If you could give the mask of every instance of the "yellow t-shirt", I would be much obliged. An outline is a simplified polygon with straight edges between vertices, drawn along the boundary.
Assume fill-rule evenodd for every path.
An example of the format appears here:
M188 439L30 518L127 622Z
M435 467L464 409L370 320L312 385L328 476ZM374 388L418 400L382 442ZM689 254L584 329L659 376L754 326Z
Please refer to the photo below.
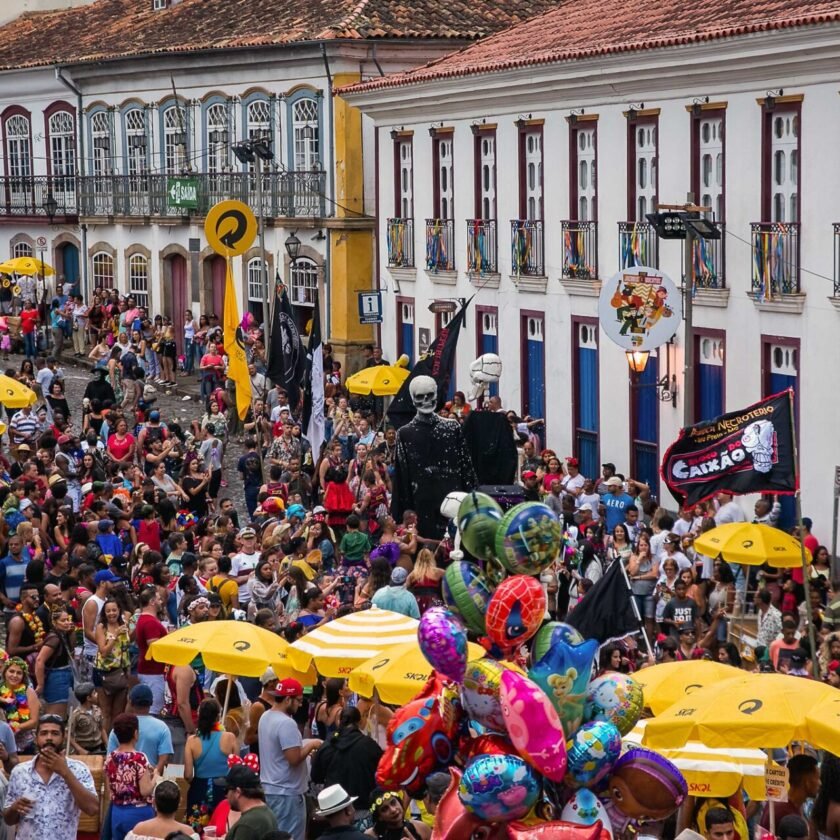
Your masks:
M220 575L216 575L208 581L208 591L217 593L220 597L225 610L230 610L234 597L238 595L238 584L234 581Z

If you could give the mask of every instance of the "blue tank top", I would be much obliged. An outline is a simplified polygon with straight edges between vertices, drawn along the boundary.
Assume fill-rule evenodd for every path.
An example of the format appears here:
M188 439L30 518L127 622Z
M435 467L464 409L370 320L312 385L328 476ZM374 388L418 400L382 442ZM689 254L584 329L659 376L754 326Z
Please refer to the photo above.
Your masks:
M221 731L213 731L207 739L201 738L202 751L200 756L194 761L194 775L198 778L208 779L227 776L228 771L227 756L223 754L220 747Z

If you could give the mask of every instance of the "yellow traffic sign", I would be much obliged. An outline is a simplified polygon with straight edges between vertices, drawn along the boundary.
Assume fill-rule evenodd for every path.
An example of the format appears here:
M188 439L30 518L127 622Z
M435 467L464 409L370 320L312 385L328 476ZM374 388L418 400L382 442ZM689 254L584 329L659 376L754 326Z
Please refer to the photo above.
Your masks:
M217 254L227 257L243 255L252 245L257 233L257 221L252 211L245 203L235 200L218 202L209 210L205 222L205 233L209 244Z

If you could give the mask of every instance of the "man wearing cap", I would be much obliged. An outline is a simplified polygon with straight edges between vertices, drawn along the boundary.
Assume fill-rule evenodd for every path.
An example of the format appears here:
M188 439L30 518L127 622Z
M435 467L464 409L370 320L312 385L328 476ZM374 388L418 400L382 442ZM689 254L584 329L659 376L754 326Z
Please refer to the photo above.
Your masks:
M109 568L97 572L94 578L95 592L86 600L82 609L82 619L84 638L83 655L92 667L99 649L95 636L95 629L102 609L114 586L120 579Z
M607 533L611 534L616 525L624 522L627 509L636 505L634 499L623 490L623 482L618 476L613 476L606 480L607 492L601 496L601 502L605 510L605 521Z
M585 480L579 469L579 460L575 457L571 456L566 458L566 465L567 471L561 480L561 484L565 494L573 496L576 500L583 491L583 487Z
M273 812L266 804L266 795L260 783L260 777L255 770L243 763L236 763L229 771L226 778L227 801L232 811L239 813L239 819L227 835L227 840L259 840L278 829L278 822Z
M354 827L355 815L354 803L358 797L351 797L341 785L336 784L325 788L318 794L318 806L315 813L316 818L324 820L330 828L320 834L321 840L363 840L367 836Z
M138 735L135 749L145 755L160 776L173 756L174 751L170 729L162 720L154 716L150 712L153 701L153 692L147 684L134 685L129 694L130 712L138 717ZM117 738L112 729L108 739L108 754L119 747Z
M387 609L416 619L420 618L419 608L415 596L406 590L406 584L408 573L403 567L397 567L391 572L390 585L381 588L375 592L371 600L373 605L381 609Z
M306 758L323 744L319 739L303 740L293 716L301 706L303 695L303 686L297 680L288 678L278 682L274 695L274 705L261 716L258 725L258 735L261 766L260 776L266 795L266 801L277 819L277 823L292 835L293 840L305 840L306 814L305 792L308 786L308 772Z
M249 577L251 573L255 568L260 558L260 554L256 545L256 531L250 527L245 527L239 533L240 551L231 558L231 573L239 586L238 599L240 608L246 610L251 598Z
M530 470L526 470L521 473L522 485L524 489L523 498L526 501L540 501L540 495L536 472Z
M252 753L259 754L258 724L264 713L273 707L274 697L278 682L277 674L270 665L260 677L260 683L262 687L260 694L252 702L249 712L249 721L244 737L244 744L250 747Z

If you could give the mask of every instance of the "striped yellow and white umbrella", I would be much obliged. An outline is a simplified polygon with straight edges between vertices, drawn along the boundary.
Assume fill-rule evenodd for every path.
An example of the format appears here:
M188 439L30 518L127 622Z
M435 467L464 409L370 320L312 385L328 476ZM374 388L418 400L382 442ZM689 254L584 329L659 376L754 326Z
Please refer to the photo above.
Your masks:
M332 621L307 634L292 644L288 650L289 657L295 669L306 672L313 661L319 673L328 677L347 677L354 668L390 647L417 642L418 621L398 613L371 607L370 609L354 613Z
M727 798L743 787L752 800L765 800L765 769L770 759L761 749L712 748L698 742L688 742L682 747L671 749L656 749L658 753L672 762L683 774L688 785L689 795L693 796ZM640 721L623 740L625 747L641 746L647 721Z

